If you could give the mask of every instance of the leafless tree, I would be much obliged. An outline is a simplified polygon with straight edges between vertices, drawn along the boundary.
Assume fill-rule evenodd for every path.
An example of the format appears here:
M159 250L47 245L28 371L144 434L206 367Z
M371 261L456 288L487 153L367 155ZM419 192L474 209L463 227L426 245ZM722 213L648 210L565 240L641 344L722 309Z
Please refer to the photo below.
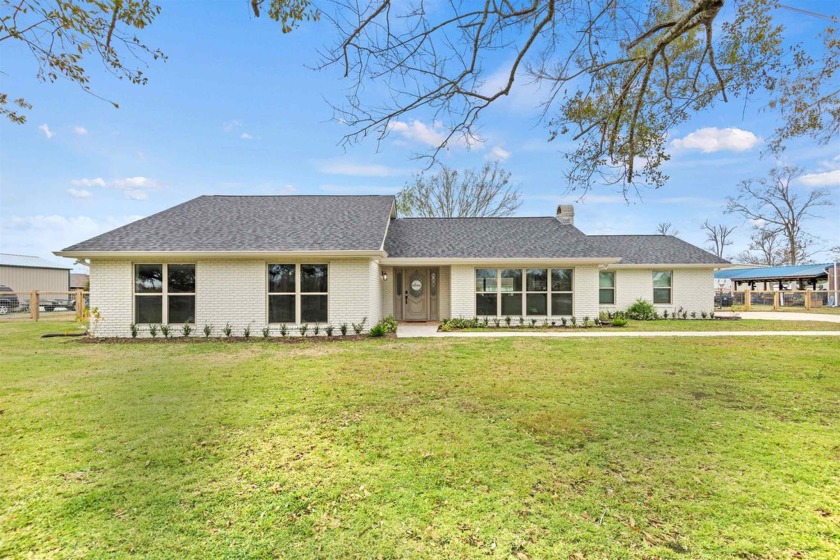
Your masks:
M675 236L679 234L679 231L669 222L660 222L657 226L656 233L660 235L670 235Z
M753 232L748 250L743 251L736 256L736 261L740 263L757 265L772 266L780 266L789 264L784 246L783 240L779 232L756 227Z
M804 230L804 226L809 218L818 217L814 212L817 208L833 206L829 193L826 189L799 187L791 184L804 172L801 168L788 166L773 168L768 177L744 180L739 184L737 197L728 197L726 212L738 214L756 224L765 237L772 235L780 235L784 245L784 261L792 265L800 263L809 256L809 248L815 238Z
M776 0L673 0L665 2L626 2L615 0L495 0L441 3L337 0L336 8L322 14L338 28L340 41L325 53L323 66L336 65L351 81L346 103L336 106L337 118L354 129L343 139L348 143L371 135L380 140L412 118L435 123L439 138L429 157L454 144L477 142L479 115L527 80L541 86L543 119L551 141L562 136L574 142L566 157L572 163L567 173L571 187L586 190L596 183L621 184L626 193L640 183L658 187L667 180L660 167L667 159L667 132L718 102L739 96L749 99L763 97L762 107L775 109L782 118L770 145L779 149L786 137L808 135L826 142L840 129L840 93L834 76L840 67L839 29L827 24L821 35L822 48L808 53L803 45L785 40L784 27L774 17L782 7ZM293 4L321 5L316 1L296 0ZM809 13L814 16L836 21L835 16ZM289 0L272 0L271 4L287 5Z
M398 211L405 216L434 217L500 217L512 215L521 206L521 198L519 192L509 184L510 174L499 167L498 163L487 163L479 171L469 170L462 172L443 166L436 173L429 175L421 173L415 176L413 183L408 184L397 196Z
M709 244L709 250L720 258L724 258L724 254L726 247L732 245L733 241L729 238L737 227L730 227L723 224L711 224L707 218L701 225L701 229L706 232L706 239Z

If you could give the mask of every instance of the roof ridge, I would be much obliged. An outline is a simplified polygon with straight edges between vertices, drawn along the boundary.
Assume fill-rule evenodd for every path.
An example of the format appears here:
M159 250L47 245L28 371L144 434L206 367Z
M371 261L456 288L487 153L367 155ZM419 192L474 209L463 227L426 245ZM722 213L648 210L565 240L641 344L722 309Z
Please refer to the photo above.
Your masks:
M226 194L214 194L212 195L202 195L196 198L284 198L299 198L306 197L329 198L369 197L391 198L395 198L395 195L369 194L268 194L248 195Z
M427 217L423 216L399 216L394 219L403 220L472 220L495 219L503 220L512 219L547 219L556 220L556 216L431 216ZM570 224L562 224L566 226Z

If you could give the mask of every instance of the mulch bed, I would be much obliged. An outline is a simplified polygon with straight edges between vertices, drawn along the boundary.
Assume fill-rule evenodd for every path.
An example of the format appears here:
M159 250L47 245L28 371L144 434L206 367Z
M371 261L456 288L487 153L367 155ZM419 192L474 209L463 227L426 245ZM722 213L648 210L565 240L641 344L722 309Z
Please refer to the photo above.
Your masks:
M329 343L357 341L365 339L374 338L367 335L354 335L328 337L319 335L302 337L298 336L280 337L272 336L267 338L260 336L246 338L241 336L237 337L182 337L184 336L165 338L160 336L155 338L148 337L140 338L108 337L82 337L75 339L75 342L86 344L168 344L221 343L266 343L299 344L307 342L324 343ZM389 333L379 338L396 338L396 333Z

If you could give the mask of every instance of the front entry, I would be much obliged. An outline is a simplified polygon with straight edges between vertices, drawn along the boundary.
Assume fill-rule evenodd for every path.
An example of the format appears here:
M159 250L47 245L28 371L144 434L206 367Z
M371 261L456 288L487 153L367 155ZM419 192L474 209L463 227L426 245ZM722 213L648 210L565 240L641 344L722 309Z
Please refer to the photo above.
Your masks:
M437 319L439 270L435 268L416 267L396 270L395 284L397 300L395 304L395 310L399 319L405 321L428 321Z
M404 279L404 298L403 318L407 321L428 321L428 269L415 268L405 270L403 275Z

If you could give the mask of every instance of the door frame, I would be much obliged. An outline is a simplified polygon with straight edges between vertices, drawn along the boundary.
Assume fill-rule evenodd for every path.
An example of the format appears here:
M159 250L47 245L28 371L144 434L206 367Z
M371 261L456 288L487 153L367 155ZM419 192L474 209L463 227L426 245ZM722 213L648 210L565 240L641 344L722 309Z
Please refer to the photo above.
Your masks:
M439 267L428 267L419 266L415 267L400 267L393 270L395 286L395 299L394 306L395 314L398 310L398 319L402 321L411 322L425 322L438 320L439 312L440 286L440 272ZM406 302L408 291L408 272L414 270L422 271L425 284L424 297L424 303L425 319L410 319L406 317ZM435 286L436 294L432 295L431 277L434 272L435 276ZM396 286L398 277L402 286Z

